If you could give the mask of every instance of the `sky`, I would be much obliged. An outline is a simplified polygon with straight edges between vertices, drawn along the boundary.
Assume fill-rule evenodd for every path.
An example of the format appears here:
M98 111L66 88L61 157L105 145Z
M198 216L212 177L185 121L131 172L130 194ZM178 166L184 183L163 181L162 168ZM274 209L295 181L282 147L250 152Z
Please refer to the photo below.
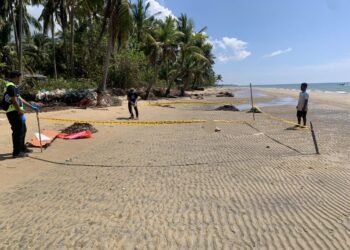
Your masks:
M183 13L193 19L197 31L206 26L209 40L214 46L215 62L215 73L223 75L223 84L281 84L307 82L311 83L330 82L350 82L350 0L344 0L217 0L148 0L151 4L150 13L163 12L157 18L163 18L168 15L177 16ZM37 7L31 7L30 12L35 16L39 15L40 11Z

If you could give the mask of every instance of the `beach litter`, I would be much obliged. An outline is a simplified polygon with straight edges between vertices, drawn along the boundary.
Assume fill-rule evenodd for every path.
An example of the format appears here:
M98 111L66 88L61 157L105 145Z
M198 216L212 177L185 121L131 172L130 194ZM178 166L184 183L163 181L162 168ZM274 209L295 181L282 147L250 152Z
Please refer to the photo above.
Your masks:
M93 132L91 133L96 133L99 131L90 124L88 123L74 123L74 124L68 127L63 130L62 129L62 133L69 134L78 133L84 131L88 131L86 130Z
M234 97L234 94L230 92L220 92L215 96L218 97Z
M249 113L262 113L262 110L260 108L256 107L252 107L249 111L246 112Z
M217 108L216 109L216 110L221 111L233 111L237 112L235 111L241 111L233 105L224 105L222 106L221 106Z

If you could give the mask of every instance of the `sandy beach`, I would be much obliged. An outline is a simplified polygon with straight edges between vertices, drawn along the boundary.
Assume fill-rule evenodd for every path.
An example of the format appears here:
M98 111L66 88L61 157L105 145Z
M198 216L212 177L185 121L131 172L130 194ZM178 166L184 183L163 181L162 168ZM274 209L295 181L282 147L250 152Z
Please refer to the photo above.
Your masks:
M166 106L152 106L153 102L139 101L140 121L183 120L204 120L200 123L156 125L118 124L92 124L99 130L91 139L67 141L58 139L41 154L39 148L28 158L11 160L11 133L5 114L0 114L0 249L252 249L350 249L350 99L348 95L311 92L308 119L313 122L321 154L316 156L310 129L294 129L297 97L298 92L274 89L255 89L255 103L264 103L263 114L255 114L256 121L247 111L234 112L214 110L222 104L214 102L233 102L238 107L250 104L249 93L245 88L235 89L236 98L220 98L215 96L217 92L226 90L213 88L196 94L203 94L203 99L192 98L163 100L158 102L167 102ZM125 98L122 106L103 109L72 109L40 114L42 129L60 130L72 124L44 119L49 118L103 121L124 121L129 115ZM35 114L29 114L27 121L27 140L37 131ZM288 98L286 103L275 103L280 98ZM221 128L219 132L214 131L216 127ZM189 102L178 104L173 102Z

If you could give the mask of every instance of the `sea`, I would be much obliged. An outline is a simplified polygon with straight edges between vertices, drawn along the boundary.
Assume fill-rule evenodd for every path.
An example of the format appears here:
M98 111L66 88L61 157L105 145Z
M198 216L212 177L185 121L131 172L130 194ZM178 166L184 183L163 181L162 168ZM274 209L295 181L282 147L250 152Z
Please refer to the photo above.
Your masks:
M346 82L342 83L308 83L308 88L307 92L315 92L334 93L345 94L343 96L350 95L350 82ZM297 99L290 97L284 96L286 97L281 97L271 101L266 102L262 102L256 103L259 107L282 106L295 106L297 102ZM296 84L282 84L260 85L253 85L253 88L267 88L284 89L288 89L298 91L300 91L300 83ZM235 97L242 98L249 98L250 94L249 90L245 89L246 90L240 90L235 92ZM240 110L247 110L251 108L251 104L240 104L235 106ZM257 91L254 92L254 97L263 97L267 95L263 93L258 91ZM248 87L245 85L222 85L218 87Z
M308 91L312 92L313 91L332 92L334 92L342 94L350 94L350 82L346 82L342 83L308 83ZM300 90L300 83L296 84L283 84L263 85L256 85L253 87L266 88L274 88L285 89Z

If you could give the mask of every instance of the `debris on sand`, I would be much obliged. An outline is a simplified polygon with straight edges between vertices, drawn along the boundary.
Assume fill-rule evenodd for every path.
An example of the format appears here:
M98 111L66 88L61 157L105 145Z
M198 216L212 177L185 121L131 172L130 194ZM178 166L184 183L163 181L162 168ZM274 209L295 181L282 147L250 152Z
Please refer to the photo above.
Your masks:
M224 111L241 111L233 105L224 105L219 107L215 110Z
M63 130L62 129L62 133L68 134L72 134L77 133L84 131L92 131L90 132L95 133L99 132L90 124L88 123L74 123L74 124L68 127Z
M222 130L218 127L216 127L215 130L215 132L220 132Z
M192 99L204 99L204 98L203 94L193 94L189 97Z
M252 107L248 112L249 113L262 113L262 110L260 108L256 107Z
M220 92L215 96L218 97L234 97L234 94L230 92Z
M158 105L161 107L167 108L171 108L175 109L176 108L170 105L165 104L163 105Z

